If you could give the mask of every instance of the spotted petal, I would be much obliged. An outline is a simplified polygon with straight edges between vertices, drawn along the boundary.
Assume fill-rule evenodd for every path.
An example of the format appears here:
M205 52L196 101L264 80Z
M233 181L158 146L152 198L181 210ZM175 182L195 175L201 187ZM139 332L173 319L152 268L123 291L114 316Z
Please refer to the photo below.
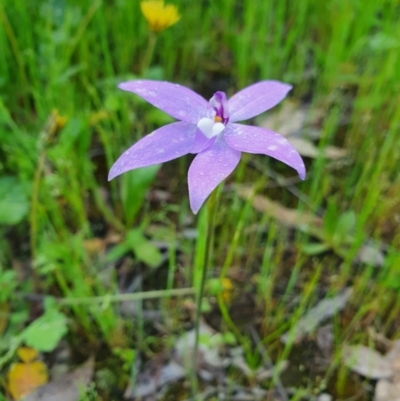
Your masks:
M292 86L278 81L263 81L252 85L240 91L228 100L230 115L229 122L235 122L249 119L273 107L279 103L285 98L287 94L292 88Z
M228 124L224 132L225 139L229 146L238 151L256 154L263 154L274 158L288 165L297 171L301 179L304 179L306 174L305 167L302 159L294 147L282 136L270 130L257 127L238 124Z
M121 155L112 167L109 173L108 179L110 180L119 175L127 171L138 168L161 163L180 157L189 153L193 146L196 131L197 127L192 124L184 122L176 122L160 128L140 140Z
M223 137L219 137L211 147L202 152L197 155L190 166L188 173L188 178L190 205L193 213L197 213L200 208L210 194L235 168L239 162L241 153L229 147L226 143Z
M123 90L132 92L140 96L148 102L177 119L186 122L197 123L199 119L203 117L207 111L208 102L199 95L190 89L180 85L162 81L144 80L134 80L119 84L118 87Z

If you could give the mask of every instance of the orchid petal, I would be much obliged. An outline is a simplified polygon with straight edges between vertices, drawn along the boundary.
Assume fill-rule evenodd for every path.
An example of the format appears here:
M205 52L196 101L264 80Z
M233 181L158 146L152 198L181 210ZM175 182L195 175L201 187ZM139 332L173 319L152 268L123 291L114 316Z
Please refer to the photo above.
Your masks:
M195 215L210 194L235 168L239 162L241 153L229 147L222 137L218 137L214 144L209 148L197 155L190 166L188 173L189 196L191 209Z
M262 81L245 88L230 98L228 102L230 114L229 121L234 122L246 120L251 118L273 107L283 100L292 88L292 86L278 81Z
M193 124L182 122L176 122L160 128L140 140L121 155L109 171L108 181L125 172L133 169L161 163L178 158L189 153L193 146L195 135L197 127Z
M163 111L167 113L178 120L193 123L197 123L200 118L204 116L207 111L208 103L205 99L190 89L180 85L162 81L144 80L136 80L121 83L117 86L123 90L132 92L140 96L148 102Z
M306 174L305 167L302 159L294 147L282 136L272 131L263 128L238 124L228 124L224 132L224 137L229 146L238 151L256 154L264 154L274 158L288 165L297 171L301 179L304 179Z
M216 138L217 137L210 138L206 137L198 128L196 131L194 143L190 153L196 154L201 152L210 147L214 142Z

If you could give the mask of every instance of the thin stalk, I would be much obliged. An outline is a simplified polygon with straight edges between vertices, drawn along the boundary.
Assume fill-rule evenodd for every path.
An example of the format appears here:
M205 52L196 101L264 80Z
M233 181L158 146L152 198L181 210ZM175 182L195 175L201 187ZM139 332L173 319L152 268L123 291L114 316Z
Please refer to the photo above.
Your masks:
M135 301L148 299L152 299L164 297L181 296L186 296L194 294L195 290L192 288L182 288L180 289L160 290L156 290L137 293L121 294L112 295L108 295L89 297L75 297L58 299L57 302L61 305L72 305L81 304L79 305L88 304L101 303L106 304L116 302L131 301Z
M147 70L148 70L151 65L153 59L155 47L157 40L157 36L155 32L149 31L148 42L146 52L144 55L140 71L142 76L145 75Z
M206 223L207 223L205 229L206 239L205 256L203 260L203 265L201 270L200 283L197 287L196 296L195 334L195 338L193 352L192 370L191 380L192 398L191 396L192 401L196 401L196 395L198 391L197 369L199 358L199 345L200 329L201 307L204 291L208 267L212 263L211 259L211 250L213 243L213 234L217 205L220 191L218 187L211 195L207 203L206 208L203 212L205 213Z
M36 256L37 234L38 229L37 220L37 213L39 201L39 193L41 177L45 163L46 157L46 153L43 149L40 154L35 172L34 177L32 192L31 204L30 217L30 243L31 253L33 261L35 260ZM36 274L33 270L33 275L36 283Z

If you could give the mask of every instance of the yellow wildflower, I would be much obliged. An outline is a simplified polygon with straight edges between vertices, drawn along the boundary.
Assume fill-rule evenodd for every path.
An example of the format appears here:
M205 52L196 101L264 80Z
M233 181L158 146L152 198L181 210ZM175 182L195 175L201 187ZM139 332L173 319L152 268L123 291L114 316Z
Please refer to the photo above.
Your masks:
M150 29L155 32L160 32L171 26L177 22L181 17L176 6L169 4L165 5L163 0L147 0L140 3L141 9L148 23Z

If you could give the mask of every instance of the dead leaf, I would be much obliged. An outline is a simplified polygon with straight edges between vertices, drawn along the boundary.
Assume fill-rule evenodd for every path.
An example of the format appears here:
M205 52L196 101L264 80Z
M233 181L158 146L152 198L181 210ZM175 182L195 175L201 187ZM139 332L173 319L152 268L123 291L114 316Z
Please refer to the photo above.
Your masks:
M333 348L334 338L333 326L332 324L328 324L321 327L317 330L316 337L316 342L319 349L321 350L325 357L327 357L331 356L332 348Z
M258 121L260 127L276 130L282 135L286 137L299 134L301 130L306 124L307 115L311 108L304 106L300 106L296 103L286 101L282 107L277 111L268 113L264 118L259 118Z
M389 352L385 355L385 359L390 365L393 371L393 376L389 379L385 379L379 380L375 389L375 401L400 401L400 340L398 340L393 343L392 347Z
M23 400L26 401L78 401L81 394L91 381L94 369L94 359L90 357L83 365L68 373L62 375L56 379L43 386L39 387L36 391L32 393Z
M372 349L362 345L355 346L347 346L344 348L342 357L345 365L355 372L370 379L383 379L390 378L393 374L393 370L390 362L383 357L380 353Z
M241 198L246 200L252 197L252 204L255 209L259 211L267 214L275 218L281 223L290 227L294 227L306 232L313 232L322 227L322 218L318 217L311 213L294 209L287 208L276 202L271 200L264 196L258 195L253 196L253 190L247 187L239 186L237 189L237 193Z
M156 394L157 390L161 388L166 384L175 382L185 377L186 373L185 369L179 364L172 360L165 364L166 365L158 366L154 362L147 365L143 372L139 373L134 383L130 383L124 394L124 398L128 399L133 398L139 398L146 397L152 394Z
M393 383L387 380L379 380L376 386L375 390L375 394L374 401L400 401L400 382L397 382Z
M166 384L173 383L181 379L185 378L192 367L193 357L193 350L195 338L195 329L183 333L175 342L175 345L170 355L160 354L146 364L144 368L138 374L134 383L130 383L127 388L124 395L125 398L135 398L146 397L155 394L163 388ZM199 345L198 370L199 374L203 380L211 380L215 378L215 371L222 366L222 358L219 356L218 347L213 341L216 334L210 327L201 321L199 329L200 339Z
M281 223L289 227L295 228L313 235L324 242L325 235L322 229L323 225L323 219L311 213L285 207L277 202L273 201L266 197L261 195L257 195L253 196L253 190L245 186L237 186L236 189L238 196L245 200L251 199L252 206L260 212L265 213L273 217ZM384 264L384 256L382 251L378 248L364 243L359 250L356 257L356 261L379 267ZM338 252L337 248L335 251Z
M200 370L209 366L217 368L222 366L222 360L219 354L218 346L214 343L213 339L216 333L213 329L201 320L199 330L199 335L200 339L198 348L199 354L198 362L201 366L198 367ZM174 349L177 357L185 366L190 367L193 359L193 352L195 341L195 329L186 332L177 339Z
M314 307L308 311L306 315L301 318L297 323L294 329L286 333L281 336L281 341L286 344L288 341L299 342L307 334L315 330L321 322L334 315L341 310L342 310L347 303L352 293L352 288L347 288L334 297L322 300Z
M48 373L46 365L41 361L35 361L38 354L36 350L26 347L19 348L17 353L23 362L14 363L9 370L7 378L7 388L14 400L19 400L31 394L34 390L48 381Z
M400 373L400 340L395 340L397 341L394 341L391 348L387 354L385 355L385 359L389 362L394 370L399 371L398 373Z
M348 155L347 150L333 146L327 146L324 148L319 148L310 141L302 138L290 137L287 137L287 139L291 144L299 153L300 155L311 158L316 158L320 156L320 153L324 157L328 159L333 159L331 160L342 158Z
M343 359L345 364L352 370L368 378L379 380L376 386L375 391L374 401L400 401L400 340L397 340L392 343L392 346L388 353L384 356L374 350L361 345L355 346L346 346L343 352Z
M383 266L385 260L383 252L377 247L366 244L362 245L357 254L357 261L365 263L374 266L379 267Z
M28 347L21 347L17 350L17 354L20 359L24 362L27 363L31 362L37 358L39 353L38 352L36 349Z
M308 137L312 136L312 140L320 137L320 129L315 129L316 125L320 126L319 121L321 118L323 111L319 110L313 110L308 106L299 106L295 103L285 102L285 105L277 112L269 114L268 117L262 120L259 125L265 128L274 129L286 138L301 155L306 157L315 158L322 156L328 159L337 159L345 157L348 153L346 149L339 148L334 146L328 146L322 149L315 145ZM307 132L307 138L304 137L304 132Z
M333 399L333 398L330 394L326 393L323 393L318 396L317 401L332 401Z

